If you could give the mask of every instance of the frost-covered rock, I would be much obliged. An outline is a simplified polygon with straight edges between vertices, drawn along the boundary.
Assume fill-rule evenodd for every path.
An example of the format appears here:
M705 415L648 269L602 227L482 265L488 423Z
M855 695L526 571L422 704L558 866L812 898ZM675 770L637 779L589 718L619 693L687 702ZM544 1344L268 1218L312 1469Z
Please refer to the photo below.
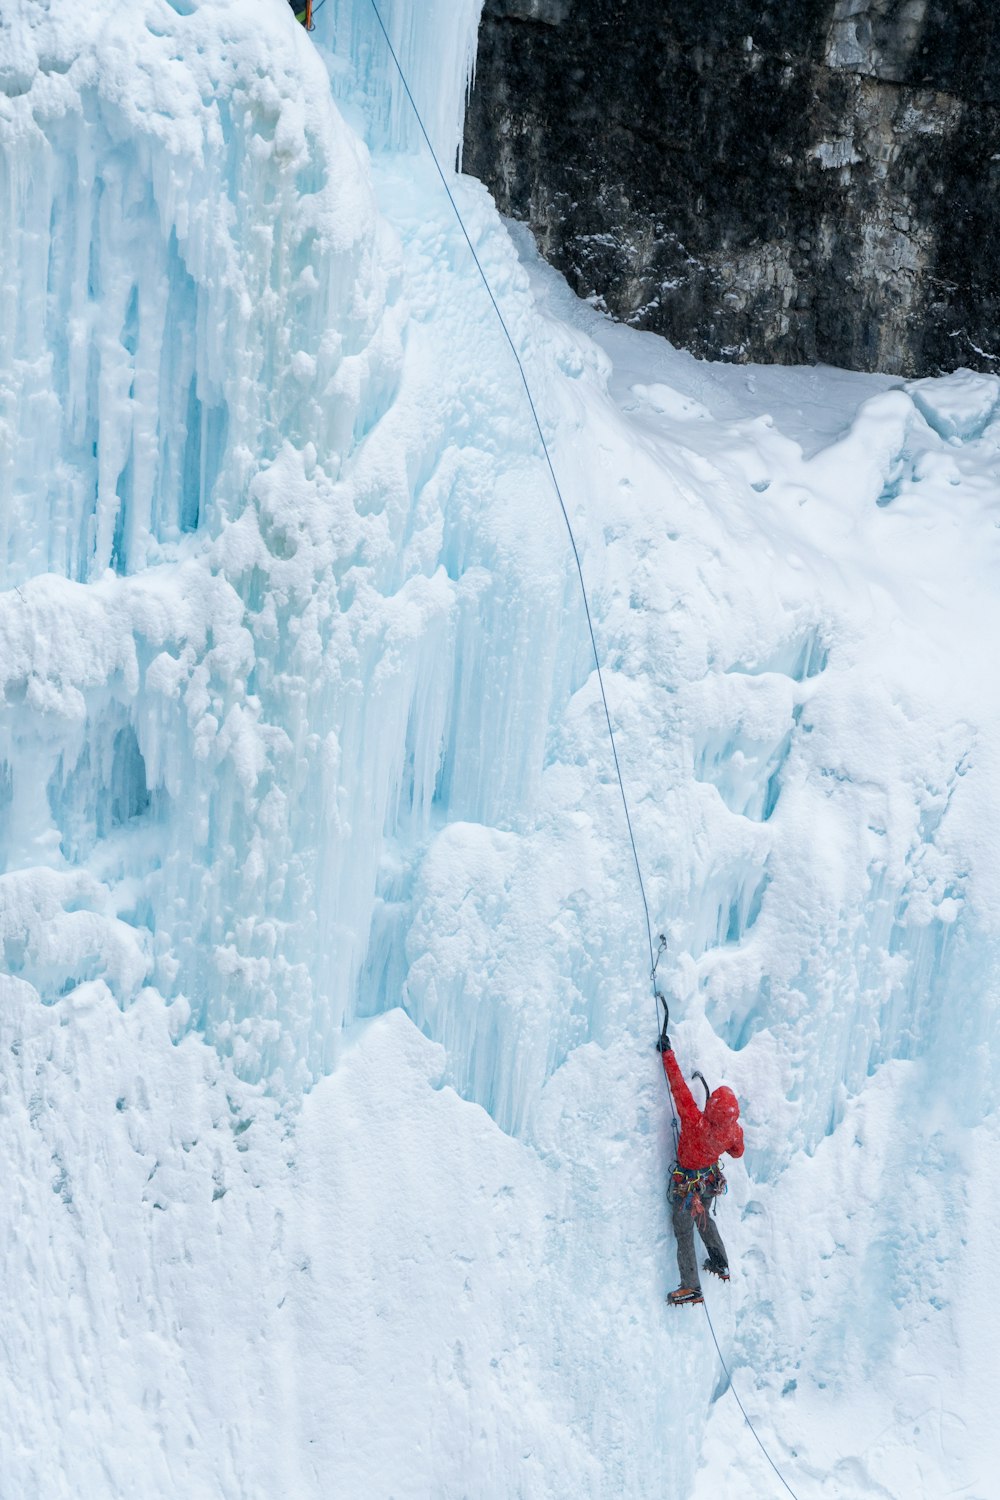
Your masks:
M485 0L463 152L467 167L491 187L503 212L529 223L545 253L583 297L591 297L632 326L653 330L707 359L810 361L913 376L967 365L996 373L1000 325L997 195L1000 43L990 7L951 0L714 0L712 4L654 5L645 0Z

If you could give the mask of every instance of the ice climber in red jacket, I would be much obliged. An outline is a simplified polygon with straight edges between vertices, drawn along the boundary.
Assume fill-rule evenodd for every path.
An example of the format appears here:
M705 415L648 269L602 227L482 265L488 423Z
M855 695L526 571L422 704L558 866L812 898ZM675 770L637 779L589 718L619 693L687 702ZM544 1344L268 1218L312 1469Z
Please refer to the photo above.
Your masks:
M698 1108L674 1055L666 1029L669 1015L665 1015L657 1045L680 1121L680 1134L668 1189L681 1285L665 1299L672 1305L703 1302L694 1244L695 1225L709 1254L702 1267L728 1282L729 1274L727 1254L709 1205L728 1189L718 1159L724 1152L737 1159L745 1152L737 1099L728 1087L717 1088L709 1095L703 1112Z

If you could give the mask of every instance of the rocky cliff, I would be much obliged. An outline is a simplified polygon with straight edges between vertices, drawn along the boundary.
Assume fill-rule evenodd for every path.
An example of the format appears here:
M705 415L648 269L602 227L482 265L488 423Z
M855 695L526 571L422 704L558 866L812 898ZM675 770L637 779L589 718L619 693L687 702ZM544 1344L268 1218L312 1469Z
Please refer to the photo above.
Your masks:
M563 271L579 294L598 298L616 318L662 333L702 356L781 362L815 361L908 374L1000 365L1000 11L994 0L586 0L486 0L465 134L464 168L487 181L502 211L530 222L544 254Z

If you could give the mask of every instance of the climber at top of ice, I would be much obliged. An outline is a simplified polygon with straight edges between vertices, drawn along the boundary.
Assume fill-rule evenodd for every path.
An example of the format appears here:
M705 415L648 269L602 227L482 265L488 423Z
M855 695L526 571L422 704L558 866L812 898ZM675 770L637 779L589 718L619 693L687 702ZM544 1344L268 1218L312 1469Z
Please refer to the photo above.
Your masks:
M710 1093L703 1112L698 1107L674 1055L667 1031L669 1013L666 1009L657 1045L681 1124L676 1161L672 1169L668 1191L677 1250L680 1286L666 1298L673 1306L703 1301L694 1247L695 1225L709 1254L702 1267L725 1281L729 1281L728 1256L716 1223L708 1214L708 1206L728 1189L718 1159L724 1152L738 1159L744 1152L743 1132L739 1122L739 1104L732 1090L723 1085Z
M307 30L312 30L312 22L313 0L293 0L288 1L298 21L305 26Z

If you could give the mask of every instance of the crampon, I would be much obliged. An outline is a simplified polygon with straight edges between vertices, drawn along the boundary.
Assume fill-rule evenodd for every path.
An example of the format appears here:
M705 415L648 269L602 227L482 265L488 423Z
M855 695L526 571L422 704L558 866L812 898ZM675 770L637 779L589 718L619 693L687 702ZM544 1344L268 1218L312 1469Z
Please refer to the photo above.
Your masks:
M704 1300L701 1290L696 1288L681 1287L667 1295L666 1300L668 1304L673 1306L701 1304Z

